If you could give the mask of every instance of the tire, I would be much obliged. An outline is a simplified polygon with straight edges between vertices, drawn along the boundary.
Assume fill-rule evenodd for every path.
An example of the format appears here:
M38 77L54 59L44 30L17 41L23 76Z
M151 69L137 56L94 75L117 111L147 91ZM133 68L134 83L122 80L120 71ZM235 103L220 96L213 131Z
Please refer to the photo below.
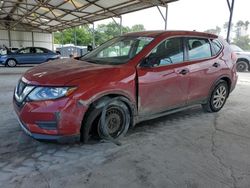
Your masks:
M223 80L222 80L220 81L219 81L213 90L211 94L207 103L202 105L203 109L208 112L217 112L221 110L225 103L229 94L229 88L227 82Z
M18 64L17 63L15 59L8 59L6 63L7 66L10 67L14 67Z
M238 72L244 72L248 70L249 69L249 65L248 64L246 61L240 60L242 61L238 61L236 65L236 68Z
M127 132L129 128L131 120L129 109L123 102L118 100L114 100L114 101L109 102L102 110L99 122L97 128L98 135L100 138L107 139L118 139L124 136Z

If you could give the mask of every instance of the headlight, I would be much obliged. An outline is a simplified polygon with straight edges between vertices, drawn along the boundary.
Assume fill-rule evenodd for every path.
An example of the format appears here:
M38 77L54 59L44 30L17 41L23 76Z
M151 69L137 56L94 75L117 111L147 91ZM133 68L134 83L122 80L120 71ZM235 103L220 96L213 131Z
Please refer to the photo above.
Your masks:
M66 96L70 95L76 88L74 87L37 87L28 95L28 99L34 101L46 100L57 99Z

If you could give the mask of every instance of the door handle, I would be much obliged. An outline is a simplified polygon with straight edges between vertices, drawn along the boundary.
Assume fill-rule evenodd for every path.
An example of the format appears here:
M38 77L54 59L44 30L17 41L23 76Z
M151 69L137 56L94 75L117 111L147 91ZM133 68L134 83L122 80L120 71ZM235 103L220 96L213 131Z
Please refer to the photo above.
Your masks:
M179 74L185 75L190 72L189 71L188 69L184 69L180 71Z
M216 62L211 66L218 68L217 67L221 66L220 65L220 64Z

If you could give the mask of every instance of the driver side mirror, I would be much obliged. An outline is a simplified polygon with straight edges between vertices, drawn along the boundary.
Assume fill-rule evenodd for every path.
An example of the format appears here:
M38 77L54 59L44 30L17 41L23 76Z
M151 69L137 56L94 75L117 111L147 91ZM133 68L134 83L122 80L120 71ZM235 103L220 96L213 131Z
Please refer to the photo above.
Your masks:
M88 45L87 48L88 53L89 52L93 50L93 46L92 45Z

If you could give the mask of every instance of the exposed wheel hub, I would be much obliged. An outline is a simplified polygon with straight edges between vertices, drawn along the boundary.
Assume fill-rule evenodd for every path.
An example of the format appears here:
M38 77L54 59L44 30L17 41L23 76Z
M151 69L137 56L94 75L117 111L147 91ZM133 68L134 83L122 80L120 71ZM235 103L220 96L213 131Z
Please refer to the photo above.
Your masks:
M109 134L115 134L119 132L121 130L123 122L123 118L122 114L119 109L113 108L111 108L107 110L106 115L106 120Z

